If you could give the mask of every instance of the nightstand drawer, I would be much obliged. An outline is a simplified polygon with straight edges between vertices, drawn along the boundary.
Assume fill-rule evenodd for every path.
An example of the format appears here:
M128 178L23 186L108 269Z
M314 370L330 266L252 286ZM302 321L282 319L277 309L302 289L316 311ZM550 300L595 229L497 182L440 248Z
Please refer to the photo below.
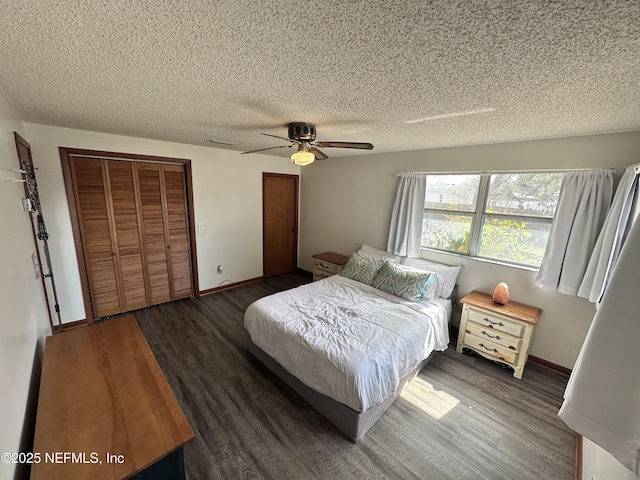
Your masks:
M472 334L480 338L482 338L497 344L515 352L518 352L521 344L521 338L512 336L471 322L468 322L465 331L468 334Z
M464 339L464 346L468 346L482 353L512 364L516 364L517 353L505 347L498 344L471 334L465 334Z
M339 266L333 263L322 261L324 260L314 259L314 270L317 269L332 273L336 273L338 272L338 268Z
M314 268L313 275L313 281L315 281L330 277L334 275L334 274L323 270L315 269Z
M470 308L469 313L468 320L489 329L503 332L516 337L522 337L523 328L522 324L511 322L502 317L493 315L487 312Z

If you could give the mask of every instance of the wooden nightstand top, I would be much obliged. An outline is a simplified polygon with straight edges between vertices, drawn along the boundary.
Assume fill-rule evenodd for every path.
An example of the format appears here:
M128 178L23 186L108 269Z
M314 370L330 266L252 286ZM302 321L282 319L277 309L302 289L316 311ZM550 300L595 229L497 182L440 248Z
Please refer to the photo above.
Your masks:
M312 255L312 257L323 261L332 263L338 265L342 265L346 264L349 259L349 257L335 253L331 252L323 252L323 253Z
M492 296L481 292L473 291L460 300L462 303L481 308L521 321L534 325L538 323L542 314L542 310L538 308L512 301L507 302L504 306L494 302Z

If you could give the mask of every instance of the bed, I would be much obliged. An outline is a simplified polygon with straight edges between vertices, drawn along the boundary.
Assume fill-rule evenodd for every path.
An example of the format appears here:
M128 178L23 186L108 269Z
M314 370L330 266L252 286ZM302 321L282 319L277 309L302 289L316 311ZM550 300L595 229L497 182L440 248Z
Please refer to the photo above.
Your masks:
M245 312L245 326L249 334L248 351L266 366L354 442L360 440L396 399L408 383L425 365L435 352L446 349L449 341L448 324L452 309L451 300L436 297L430 300L412 301L385 292L366 283L339 275L256 300Z

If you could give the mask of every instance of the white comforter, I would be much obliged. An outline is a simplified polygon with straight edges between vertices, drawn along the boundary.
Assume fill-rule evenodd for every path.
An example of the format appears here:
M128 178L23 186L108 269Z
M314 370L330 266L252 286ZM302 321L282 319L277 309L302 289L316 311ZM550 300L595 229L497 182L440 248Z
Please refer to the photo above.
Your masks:
M358 411L364 411L396 393L400 380L411 371L434 350L444 351L448 343L448 315L444 307L436 302L418 303L410 302L355 281L336 275L329 278L263 298L250 305L245 314L245 325L254 343L276 360L288 371L310 387Z

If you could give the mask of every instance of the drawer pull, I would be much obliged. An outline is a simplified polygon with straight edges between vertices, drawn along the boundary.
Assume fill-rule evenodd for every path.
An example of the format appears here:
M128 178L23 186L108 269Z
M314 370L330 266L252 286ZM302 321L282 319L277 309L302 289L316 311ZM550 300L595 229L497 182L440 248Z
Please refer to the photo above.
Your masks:
M485 331L483 330L481 333L484 335L488 336L490 338L494 339L501 340L501 337L499 335L493 336L492 336Z
M495 353L499 353L497 349L493 348L493 349L487 347L482 343L480 343L479 346L484 348L489 351L491 351Z
M506 326L501 322L495 322L491 321L488 317L485 317L484 320L492 324L493 325L497 325L502 327Z

